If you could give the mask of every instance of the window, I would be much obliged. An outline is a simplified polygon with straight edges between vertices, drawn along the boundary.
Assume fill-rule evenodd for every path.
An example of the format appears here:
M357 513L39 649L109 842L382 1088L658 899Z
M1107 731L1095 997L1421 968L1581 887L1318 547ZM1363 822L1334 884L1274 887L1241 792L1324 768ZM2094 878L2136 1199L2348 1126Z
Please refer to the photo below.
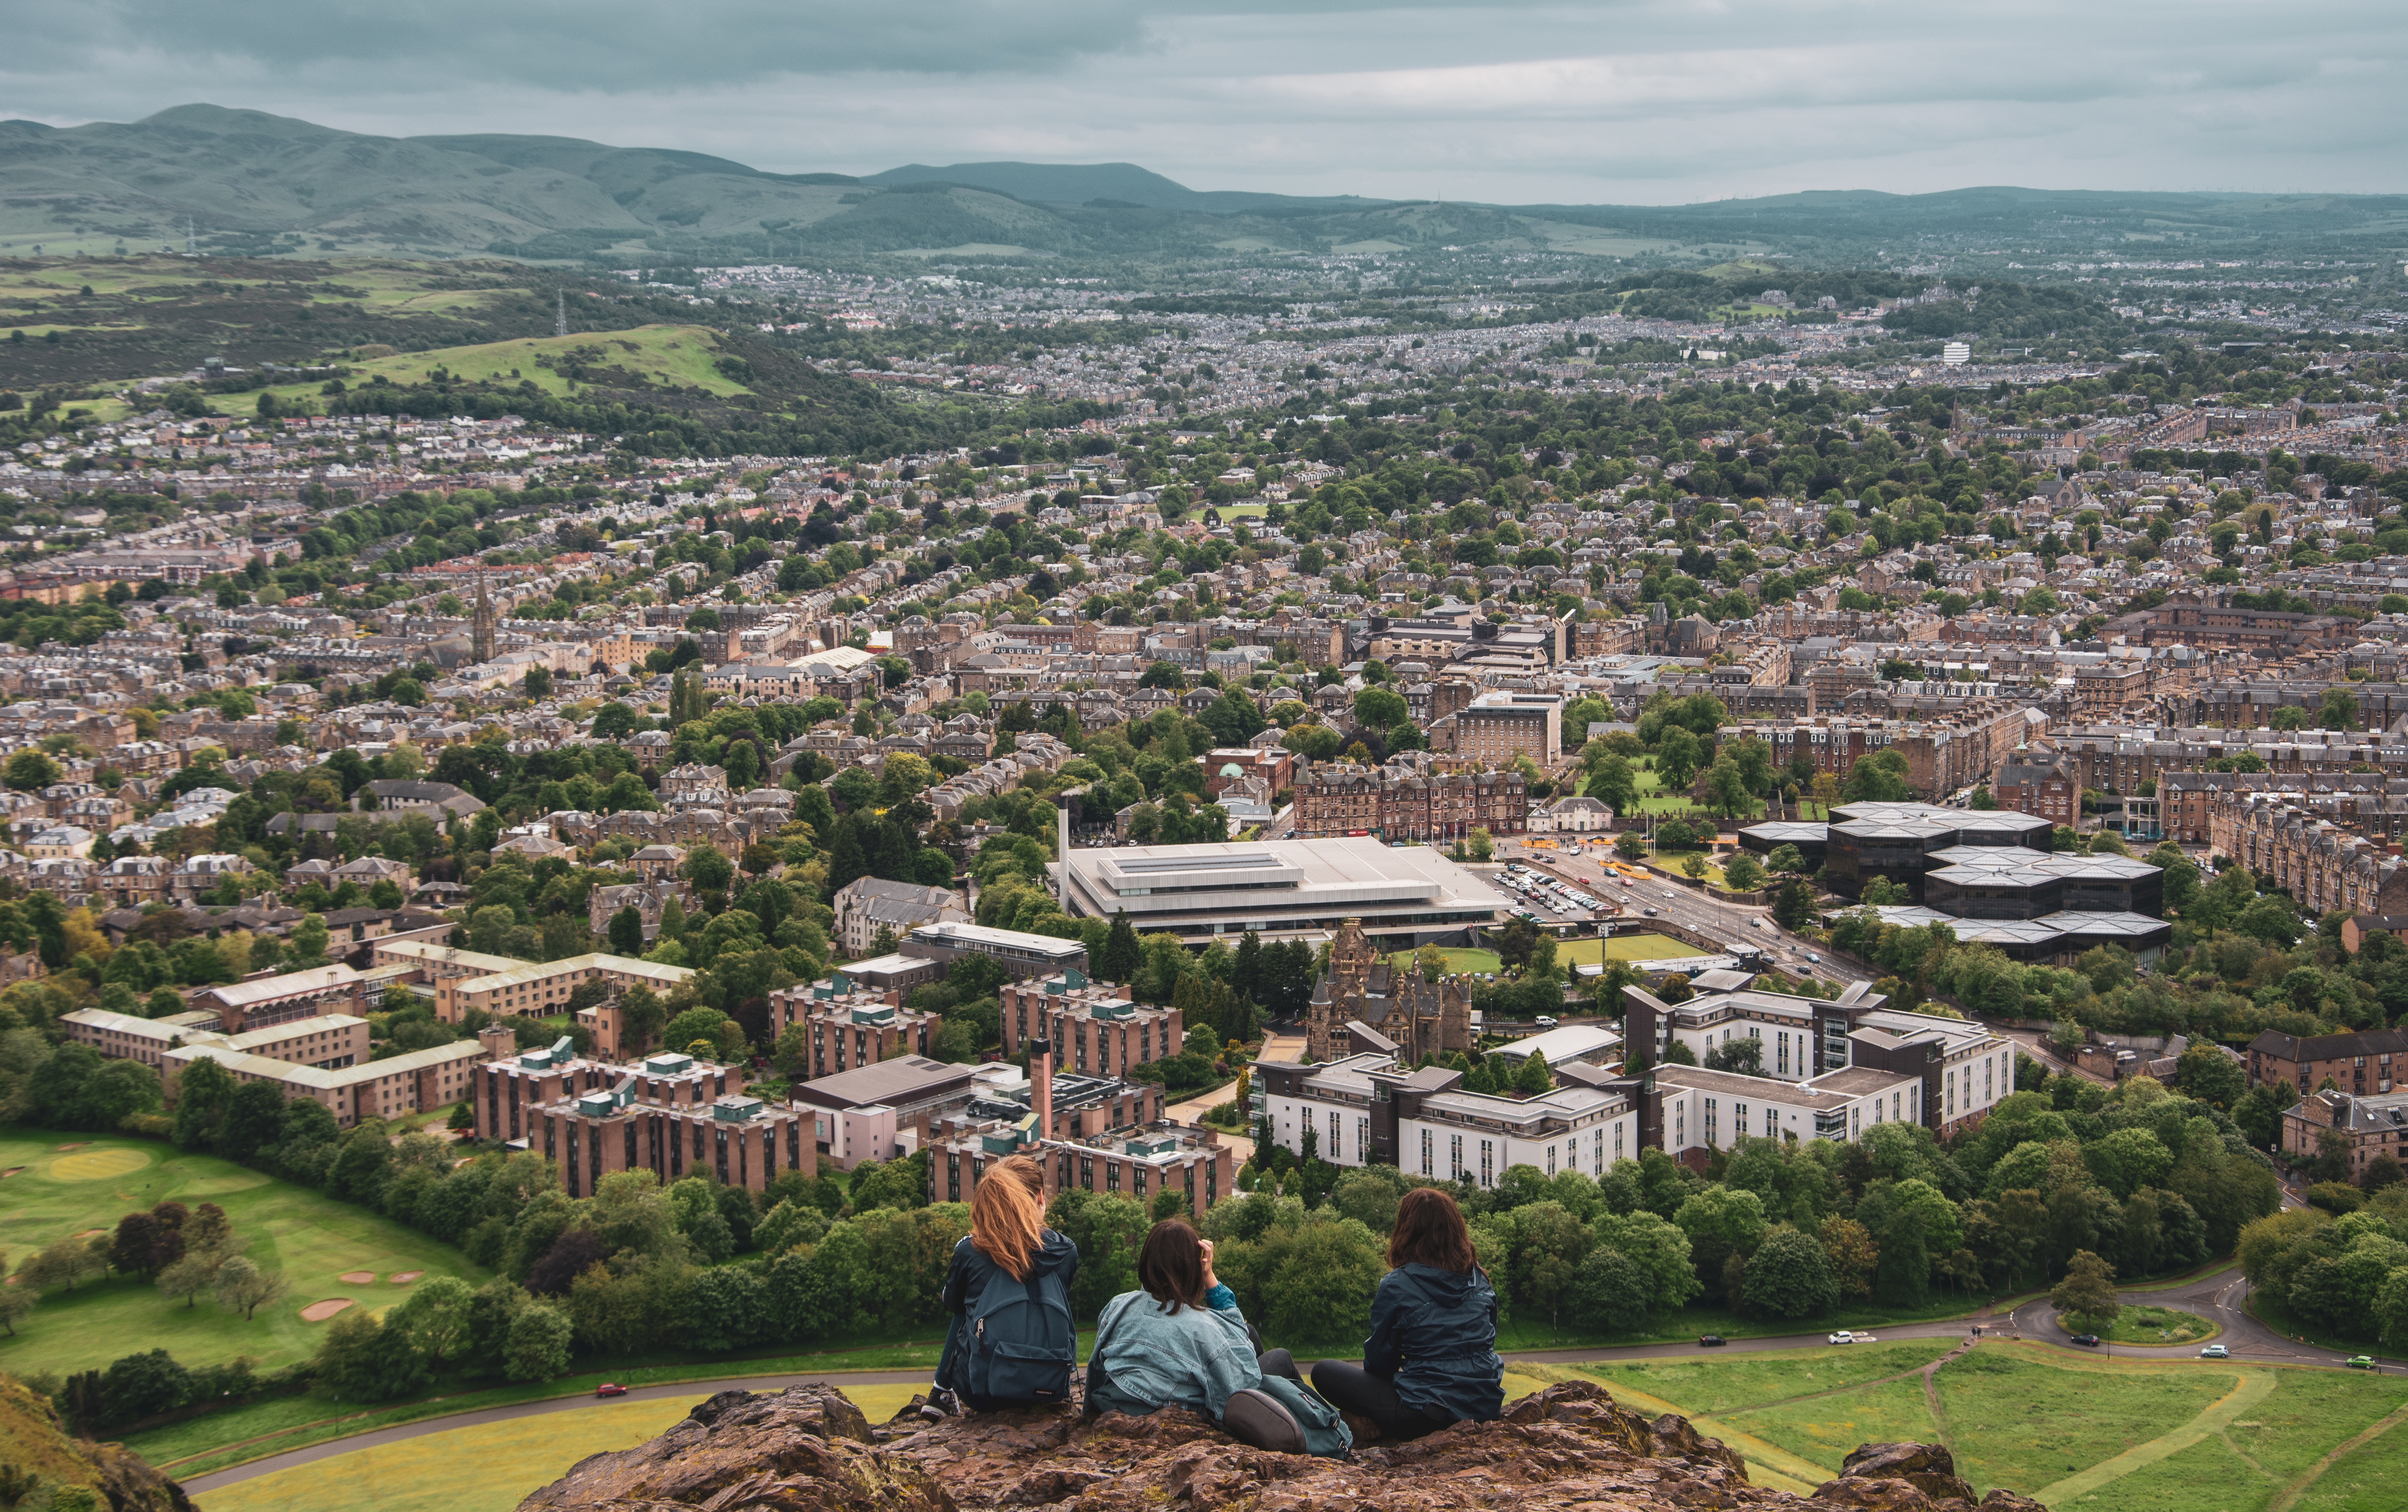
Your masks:
M1425 1177L1433 1175L1432 1163L1434 1136L1430 1129L1424 1127L1420 1133L1421 1160L1420 1170Z
M1484 1188L1493 1186L1494 1165L1494 1149L1492 1141L1484 1139L1481 1141L1480 1184Z
M1342 1155L1342 1146L1340 1114L1333 1108L1327 1113L1329 1148L1326 1158L1332 1163L1339 1163Z

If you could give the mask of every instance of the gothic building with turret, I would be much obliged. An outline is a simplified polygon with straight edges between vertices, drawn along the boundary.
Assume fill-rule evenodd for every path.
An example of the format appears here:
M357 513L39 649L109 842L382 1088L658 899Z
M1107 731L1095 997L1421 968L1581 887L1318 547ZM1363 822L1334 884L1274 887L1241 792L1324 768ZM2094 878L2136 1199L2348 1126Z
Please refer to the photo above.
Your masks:
M1473 1050L1469 997L1455 979L1427 983L1411 970L1397 970L1365 934L1359 919L1343 921L1331 946L1328 971L1317 982L1308 1010L1307 1062L1324 1064L1378 1045L1356 1043L1349 1025L1359 1025L1386 1042L1401 1063L1410 1065L1426 1056Z

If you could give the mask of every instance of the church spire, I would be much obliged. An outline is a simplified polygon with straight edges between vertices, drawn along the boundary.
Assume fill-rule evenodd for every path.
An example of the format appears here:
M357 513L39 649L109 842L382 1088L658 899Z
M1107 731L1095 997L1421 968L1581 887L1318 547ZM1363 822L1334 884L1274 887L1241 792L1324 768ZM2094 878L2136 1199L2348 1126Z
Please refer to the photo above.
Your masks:
M473 660L479 663L489 662L494 653L497 615L489 594L486 577L480 569L478 578L478 592L472 618L471 635Z

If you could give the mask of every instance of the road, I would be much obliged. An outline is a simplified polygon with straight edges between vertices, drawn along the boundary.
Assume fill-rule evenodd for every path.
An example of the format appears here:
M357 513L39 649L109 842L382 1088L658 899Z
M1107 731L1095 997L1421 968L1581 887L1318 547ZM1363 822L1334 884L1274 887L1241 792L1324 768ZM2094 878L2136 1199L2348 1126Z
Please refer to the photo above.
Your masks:
M1505 840L1497 847L1498 858L1525 864L1570 881L1597 896L1623 901L1628 910L1622 917L1644 924L1643 908L1654 907L1662 918L1718 940L1770 951L1785 971L1842 983L1872 979L1869 972L1835 961L1819 947L1774 925L1766 907L1724 903L1698 891L1657 877L1623 888L1620 874L1606 869L1599 856L1563 849L1536 849L1517 840ZM1810 950L1824 958L1812 964L1803 959ZM1749 920L1760 920L1760 927L1751 927Z

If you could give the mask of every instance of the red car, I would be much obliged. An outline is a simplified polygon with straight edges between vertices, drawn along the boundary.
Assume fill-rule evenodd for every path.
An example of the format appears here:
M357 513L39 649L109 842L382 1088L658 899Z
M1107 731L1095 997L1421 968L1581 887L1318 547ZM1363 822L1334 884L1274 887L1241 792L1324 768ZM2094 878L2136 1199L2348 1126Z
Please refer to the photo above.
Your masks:
M614 1383L604 1383L596 1388L595 1395L600 1398L606 1398L623 1396L628 1393L629 1389L625 1386Z

